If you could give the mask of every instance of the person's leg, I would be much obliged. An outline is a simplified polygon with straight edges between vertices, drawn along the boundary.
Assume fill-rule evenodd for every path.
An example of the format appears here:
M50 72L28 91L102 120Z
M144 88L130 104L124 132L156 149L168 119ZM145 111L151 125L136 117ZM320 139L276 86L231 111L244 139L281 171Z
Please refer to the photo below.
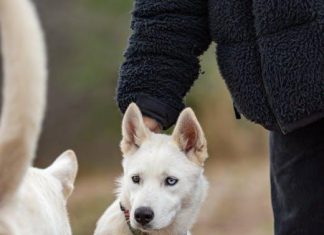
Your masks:
M322 120L311 125L296 131L290 134L284 135L278 132L270 132L270 162L272 203L275 223L275 235L324 235L324 118Z

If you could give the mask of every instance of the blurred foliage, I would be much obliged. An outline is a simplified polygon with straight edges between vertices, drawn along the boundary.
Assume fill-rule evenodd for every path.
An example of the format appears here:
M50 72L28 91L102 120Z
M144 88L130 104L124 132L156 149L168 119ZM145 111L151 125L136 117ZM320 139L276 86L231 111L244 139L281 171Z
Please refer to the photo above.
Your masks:
M55 1L43 0L37 1L47 35L50 61L49 109L40 146L40 157L37 164L42 165L49 164L46 156L53 157L65 148L72 148L77 151L81 164L88 168L84 170L96 170L119 159L118 143L120 136L120 115L114 100L115 90L118 73L118 68L122 60L122 53L127 43L127 37L129 33L130 14L126 11L132 6L132 1L101 1L97 0L69 1ZM64 129L65 134L61 133Z

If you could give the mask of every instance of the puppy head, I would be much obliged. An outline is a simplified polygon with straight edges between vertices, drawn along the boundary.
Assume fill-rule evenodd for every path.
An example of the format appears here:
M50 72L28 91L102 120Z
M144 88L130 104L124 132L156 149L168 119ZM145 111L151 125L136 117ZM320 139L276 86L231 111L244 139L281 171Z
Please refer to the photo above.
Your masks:
M146 231L164 229L172 225L181 211L186 208L192 206L193 202L203 189L201 184L203 176L203 165L207 157L207 146L204 134L195 115L191 109L185 109L180 115L173 133L171 136L152 133L145 127L141 113L136 104L131 104L124 116L122 127L123 138L121 144L121 149L124 155L123 164L124 172L124 176L121 181L120 196L122 202L130 211L130 220L133 227Z
M46 169L47 172L60 182L60 183L62 187L62 192L65 199L69 199L68 198L71 194L74 188L74 183L78 169L78 165L77 160L75 153L71 150L68 150L63 153L57 158L53 164Z

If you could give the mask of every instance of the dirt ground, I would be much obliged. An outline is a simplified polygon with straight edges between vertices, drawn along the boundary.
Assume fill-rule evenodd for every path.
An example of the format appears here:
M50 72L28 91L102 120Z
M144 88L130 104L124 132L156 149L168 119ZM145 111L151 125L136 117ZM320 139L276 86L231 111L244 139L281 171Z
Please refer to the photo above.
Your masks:
M268 174L268 164L267 160L244 159L233 162L212 162L210 166L207 166L206 174L210 183L209 195L201 211L199 218L192 231L194 235L204 235L208 234L219 235L269 235L273 234L272 223L272 215L270 203L270 198ZM96 221L105 209L114 199L114 179L118 176L119 172L113 172L106 175L93 176L80 178L77 183L75 192L70 201L70 215L75 235L88 235L93 233Z

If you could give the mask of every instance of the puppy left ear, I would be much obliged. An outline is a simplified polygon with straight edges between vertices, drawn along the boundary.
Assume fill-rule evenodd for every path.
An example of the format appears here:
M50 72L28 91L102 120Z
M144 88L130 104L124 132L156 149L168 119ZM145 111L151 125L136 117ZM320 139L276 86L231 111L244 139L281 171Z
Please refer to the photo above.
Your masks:
M68 150L63 153L56 159L54 163L46 169L48 172L60 181L63 187L63 192L65 199L69 199L68 198L71 194L74 188L74 184L78 169L78 164L77 159L75 154L72 150Z
M127 154L133 152L140 147L140 146L145 140L149 136L150 132L146 126L145 126L141 112L137 105L135 103L131 103L127 109L124 115L122 123L122 140L120 144L121 150L123 154Z
M203 166L205 161L208 157L207 148L207 142L203 131L194 113L191 108L187 108L182 111L179 117L175 128L173 132L172 137L175 142L179 146L180 150L184 152L190 160L194 162L200 166Z

